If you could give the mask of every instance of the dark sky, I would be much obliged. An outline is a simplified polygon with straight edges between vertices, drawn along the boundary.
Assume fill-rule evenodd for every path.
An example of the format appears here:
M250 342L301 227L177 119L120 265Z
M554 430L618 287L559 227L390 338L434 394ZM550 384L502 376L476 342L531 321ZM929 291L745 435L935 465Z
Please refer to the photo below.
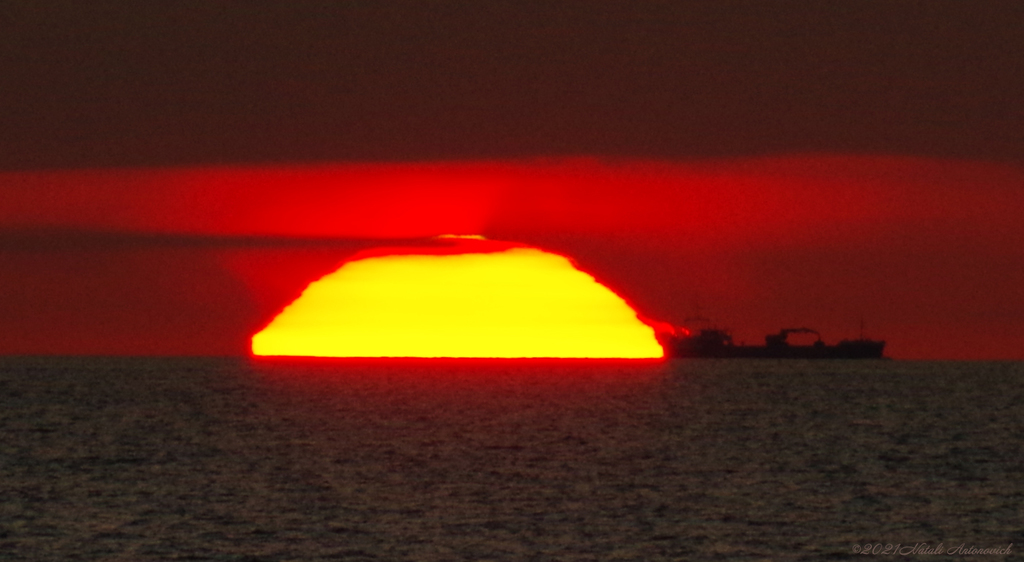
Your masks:
M1024 358L1024 226L1024 28L1024 3L1015 1L515 2L164 2L11 0L0 15L0 353L244 354L249 336L311 281L357 250L447 232L473 232L540 245L569 255L653 317L678 323L698 308L750 343L788 324L816 326L830 340L855 336L861 317L898 358Z
M800 152L883 153L1020 161L1024 124L1024 5L1016 1L859 1L563 2L497 1L238 2L10 1L0 15L0 108L0 168L17 169L264 162L441 160L571 155L690 158Z

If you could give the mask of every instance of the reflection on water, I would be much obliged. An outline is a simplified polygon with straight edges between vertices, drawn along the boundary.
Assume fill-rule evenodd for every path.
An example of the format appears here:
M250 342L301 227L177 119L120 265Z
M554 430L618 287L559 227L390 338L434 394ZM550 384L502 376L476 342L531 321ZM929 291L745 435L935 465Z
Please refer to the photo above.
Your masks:
M233 560L336 559L361 560L539 559L544 560L808 559L849 554L854 543L921 543L994 547L1024 542L1018 516L1024 488L1020 464L1024 420L1020 410L1024 373L1021 363L682 361L639 365L626 363L284 363L197 359L7 359L0 360L0 389L4 396L0 473L5 488L0 541L11 560L74 556L131 560L181 556Z

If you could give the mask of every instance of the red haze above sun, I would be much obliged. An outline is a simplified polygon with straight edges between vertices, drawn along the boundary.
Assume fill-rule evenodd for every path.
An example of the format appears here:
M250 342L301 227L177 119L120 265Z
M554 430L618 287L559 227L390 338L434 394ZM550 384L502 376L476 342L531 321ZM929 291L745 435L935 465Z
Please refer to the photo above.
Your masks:
M0 353L245 353L246 339L313 280L327 274L360 249L387 245L390 239L424 239L443 233L475 233L524 243L569 256L652 318L678 323L698 309L749 343L789 325L812 325L830 339L854 336L863 317L870 336L888 339L894 357L1020 358L1024 335L1024 226L1024 174L1016 167L992 163L892 157L830 155L697 162L565 160L105 170L0 173L0 254L6 267L0 281Z

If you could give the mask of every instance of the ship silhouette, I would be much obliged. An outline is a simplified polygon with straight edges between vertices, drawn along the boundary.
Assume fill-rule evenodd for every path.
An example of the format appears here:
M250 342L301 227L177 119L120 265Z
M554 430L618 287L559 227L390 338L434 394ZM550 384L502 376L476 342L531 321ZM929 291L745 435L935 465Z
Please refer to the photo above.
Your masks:
M764 358L787 359L882 359L885 341L868 339L863 336L853 340L843 340L835 345L826 345L817 331L809 328L785 328L774 334L766 335L764 346L735 344L731 335L726 330L715 328L705 328L692 331L684 327L676 327L673 331L659 333L658 338L668 357L683 358ZM788 340L788 336L795 333L815 335L818 339L809 345L793 345Z

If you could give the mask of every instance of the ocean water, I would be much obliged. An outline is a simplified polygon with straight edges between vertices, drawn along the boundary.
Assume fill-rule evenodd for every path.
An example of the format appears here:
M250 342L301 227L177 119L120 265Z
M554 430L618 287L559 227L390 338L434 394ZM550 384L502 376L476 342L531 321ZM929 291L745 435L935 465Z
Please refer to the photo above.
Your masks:
M1024 551L1024 363L963 362L678 360L660 364L283 364L231 359L0 358L0 559L5 560L661 560L846 560L865 548L963 548L957 559L1004 559ZM1011 555L962 556L967 549L1005 548L1012 543ZM935 558L918 552L902 559Z

